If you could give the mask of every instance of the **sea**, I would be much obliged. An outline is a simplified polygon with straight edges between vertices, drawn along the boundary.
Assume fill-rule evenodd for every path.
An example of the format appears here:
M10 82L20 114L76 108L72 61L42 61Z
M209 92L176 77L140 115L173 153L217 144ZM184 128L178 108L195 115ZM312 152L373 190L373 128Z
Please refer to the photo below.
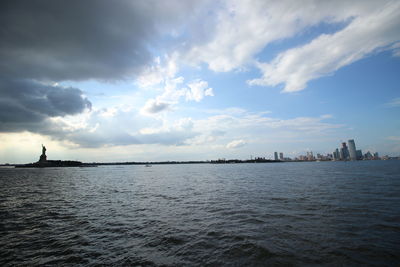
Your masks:
M215 164L154 165L147 167L142 165L104 166L88 168L49 168L27 169L0 168L0 266L360 266L400 266L400 160L395 160L381 161Z

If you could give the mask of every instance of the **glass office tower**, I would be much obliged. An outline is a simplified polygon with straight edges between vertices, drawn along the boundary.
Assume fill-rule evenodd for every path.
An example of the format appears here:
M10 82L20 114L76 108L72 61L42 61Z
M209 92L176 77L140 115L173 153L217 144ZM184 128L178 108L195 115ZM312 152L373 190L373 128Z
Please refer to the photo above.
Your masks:
M350 160L357 160L357 155L355 143L353 139L349 139L351 140L348 140L348 145Z

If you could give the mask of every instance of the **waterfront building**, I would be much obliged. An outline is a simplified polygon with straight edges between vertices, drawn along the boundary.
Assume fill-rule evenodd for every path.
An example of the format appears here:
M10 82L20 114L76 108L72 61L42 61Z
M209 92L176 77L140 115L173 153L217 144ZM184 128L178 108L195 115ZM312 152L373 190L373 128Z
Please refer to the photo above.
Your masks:
M357 160L356 152L356 148L355 143L353 139L349 139L351 140L348 140L348 144L349 154L350 160Z
M340 159L343 160L347 160L349 157L349 151L345 142L342 142L342 147L340 149Z
M279 156L280 160L284 160L283 153L281 152L280 151Z
M369 160L373 158L373 157L370 151L369 151L364 155L364 159L368 159Z
M336 160L340 160L340 155L339 150L337 147L333 153L333 159Z
M299 158L299 160L304 161L308 160L307 159L307 157L303 155L300 155Z
M362 160L363 156L362 155L362 150L356 150L356 154L357 160Z
M278 152L274 152L274 160L276 160L277 162L278 158Z

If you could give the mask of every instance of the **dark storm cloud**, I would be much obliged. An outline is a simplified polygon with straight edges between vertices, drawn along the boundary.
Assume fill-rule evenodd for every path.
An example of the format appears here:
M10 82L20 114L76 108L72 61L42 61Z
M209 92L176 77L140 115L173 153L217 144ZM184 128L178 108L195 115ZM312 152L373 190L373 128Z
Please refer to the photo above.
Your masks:
M177 27L195 11L201 1L190 1L170 0L166 1L152 0L141 1L121 0L116 1L106 0L1 0L0 5L0 132L10 132L29 131L49 135L56 139L68 139L87 146L100 146L106 144L119 144L142 143L137 137L133 137L128 134L124 135L98 136L84 131L72 133L61 123L54 122L49 118L77 114L92 106L80 89L46 85L60 81L79 81L92 79L103 80L116 80L135 77L152 61L151 51L167 49L164 43L159 42L160 37L171 35L171 30Z
M10 0L2 0L0 4L0 73L7 76L58 81L67 80L102 79L119 79L136 74L152 59L149 50L151 44L156 45L154 40L163 33L163 26L179 20L186 12L192 9L194 1L136 1L120 0L116 1L100 0L70 0L66 1L50 0L34 0L30 1Z
M65 88L57 86L51 86L28 80L18 80L0 79L0 131L5 132L10 132L24 130L29 130L37 132L42 126L43 121L49 117L72 115L80 113L84 110L91 108L91 103L83 96L83 92L76 88ZM41 125L35 126L35 122Z

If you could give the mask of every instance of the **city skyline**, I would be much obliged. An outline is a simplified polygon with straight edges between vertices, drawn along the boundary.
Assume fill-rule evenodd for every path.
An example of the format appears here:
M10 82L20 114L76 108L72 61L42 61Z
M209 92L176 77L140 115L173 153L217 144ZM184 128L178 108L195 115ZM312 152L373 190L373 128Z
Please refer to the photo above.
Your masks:
M299 161L312 161L319 160L350 161L362 160L381 159L378 151L368 151L364 154L362 153L362 149L357 149L355 143L354 139L350 139L346 142L340 142L341 147L336 149L331 153L317 153L315 156L312 150L306 151L306 155L298 155L293 158L289 157L284 157L283 152L279 152L279 158L278 156L278 152L274 152L273 160L290 161L294 160ZM384 158L391 158L387 155L384 155ZM400 158L400 154L399 156L395 156L396 158Z
M0 14L3 30L0 34L0 163L26 163L37 157L37 147L44 143L50 148L51 158L92 161L202 160L220 158L248 158L250 154L275 158L275 151L292 158L314 150L314 155L333 154L337 141L354 139L362 151L392 156L400 156L400 75L400 2L392 0L376 1L263 1L220 0L214 1L89 1L45 2L29 1L22 4L18 1L1 1ZM351 157L358 155L351 146Z
M118 161L108 160L110 161L96 162L94 159L83 164L99 163L97 164L118 164L123 163L128 164L133 163L144 164L148 163L159 164L165 164L172 163L170 164L191 163L204 163L208 162L215 163L226 163L260 162L283 161L281 162L290 161L347 161L393 159L400 159L400 156L391 156L385 155L381 157L377 151L375 152L368 151L364 154L362 154L362 150L356 148L354 139L349 139L347 145L345 142L341 142L342 148L337 148L331 153L322 154L318 153L314 154L313 151L306 151L306 155L298 155L293 157L285 157L283 152L273 152L273 156L269 158L268 153L256 156L250 155L250 158L230 158L228 159L224 157L216 159L207 159L195 160L191 159L181 160L169 160L159 161L151 160L143 161L145 160L129 161ZM38 162L36 163L46 162L47 158L46 153L46 148L42 143L42 153ZM20 162L11 162L1 163L0 161L0 165L21 164ZM55 162L60 165L63 161L59 160L51 160L48 162ZM82 163L76 160L80 165ZM25 165L33 165L29 163ZM353 150L355 152L349 152Z

